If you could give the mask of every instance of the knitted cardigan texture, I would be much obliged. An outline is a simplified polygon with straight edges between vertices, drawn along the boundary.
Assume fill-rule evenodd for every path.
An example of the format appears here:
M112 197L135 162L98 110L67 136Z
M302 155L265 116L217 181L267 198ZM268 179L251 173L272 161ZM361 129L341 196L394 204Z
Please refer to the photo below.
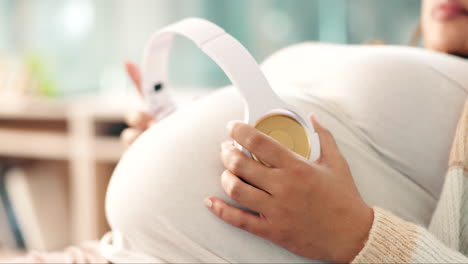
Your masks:
M468 263L468 100L467 100L457 127L450 155L449 167L439 201L430 223L428 229L403 220L389 212L374 206L374 220L368 239L360 253L354 259L352 263Z

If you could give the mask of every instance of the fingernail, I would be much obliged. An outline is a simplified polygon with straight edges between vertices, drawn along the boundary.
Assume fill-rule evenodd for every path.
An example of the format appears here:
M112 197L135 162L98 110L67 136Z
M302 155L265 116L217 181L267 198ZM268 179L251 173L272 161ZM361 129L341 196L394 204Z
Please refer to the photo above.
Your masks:
M311 121L314 126L320 126L320 124L317 119L315 115L316 114L311 114L310 117Z
M316 121L316 118L314 114L310 114L309 117L311 120Z
M213 204L214 203L210 200L212 199L206 198L205 197L204 203L207 208L211 208Z
M228 122L226 127L227 127L228 130L231 130L233 126L234 126L236 122L239 122L236 120L232 120Z

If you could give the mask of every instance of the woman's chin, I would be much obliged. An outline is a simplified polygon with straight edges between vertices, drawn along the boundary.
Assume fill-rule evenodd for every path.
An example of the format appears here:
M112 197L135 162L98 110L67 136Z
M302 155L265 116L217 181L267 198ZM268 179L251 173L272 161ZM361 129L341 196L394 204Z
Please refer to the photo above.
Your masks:
M446 28L441 28L440 34L434 35L436 34L430 34L433 36L425 36L424 43L424 47L430 50L460 56L468 56L468 34L464 35L465 34L460 34L460 31L452 30Z

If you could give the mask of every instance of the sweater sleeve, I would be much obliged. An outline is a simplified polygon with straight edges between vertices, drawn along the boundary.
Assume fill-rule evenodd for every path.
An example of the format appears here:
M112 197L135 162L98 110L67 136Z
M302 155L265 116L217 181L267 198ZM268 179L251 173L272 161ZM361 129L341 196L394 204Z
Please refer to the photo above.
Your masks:
M369 237L364 247L358 255L354 258L353 263L468 263L468 258L455 250L449 248L432 235L427 229L403 220L396 216L378 207L374 207L374 221L370 231Z
M457 126L449 161L449 167L439 200L428 229L403 220L392 214L378 207L374 207L374 221L370 231L368 240L361 251L352 262L355 263L468 263L468 215L468 98Z

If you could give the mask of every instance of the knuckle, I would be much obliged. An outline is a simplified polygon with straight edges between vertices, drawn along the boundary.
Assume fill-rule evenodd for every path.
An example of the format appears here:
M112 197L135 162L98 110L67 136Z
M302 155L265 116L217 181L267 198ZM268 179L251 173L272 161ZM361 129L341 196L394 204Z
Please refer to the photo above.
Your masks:
M230 183L227 188L227 193L232 199L238 201L241 196L241 191L242 187L240 183L240 181L234 181Z
M228 175L228 170L224 170L222 174L221 175L220 180L221 178L221 183L224 189L227 191L227 187L230 181L229 174Z
M241 130L241 128L242 124L237 122L234 122L229 129L228 133L231 138L236 138L236 135L238 135L240 130Z
M239 228L253 234L260 236L262 236L262 234L259 227L247 219L240 216L236 218L239 219L234 225L238 228Z
M255 148L258 149L262 148L262 147L264 143L264 139L261 134L255 133L257 134L250 135L250 136L246 138L246 147L249 149Z
M224 206L218 206L217 208L216 206L215 212L218 217L222 219L225 219L226 217L225 210Z
M310 176L313 174L313 171L308 163L297 162L292 164L291 165L291 166L285 174L292 178L290 179L293 181L298 181L303 182L308 178L314 178Z
M235 226L239 228L247 231L250 232L251 230L250 225L249 227L248 222L243 219L239 219L238 222L236 222Z
M237 153L236 153L232 155L231 158L229 166L232 172L235 173L239 173L242 171L243 165L243 160L241 156Z
M229 161L230 157L232 156L231 153L230 149L227 148L223 145L220 151L220 155L223 160L223 162Z

